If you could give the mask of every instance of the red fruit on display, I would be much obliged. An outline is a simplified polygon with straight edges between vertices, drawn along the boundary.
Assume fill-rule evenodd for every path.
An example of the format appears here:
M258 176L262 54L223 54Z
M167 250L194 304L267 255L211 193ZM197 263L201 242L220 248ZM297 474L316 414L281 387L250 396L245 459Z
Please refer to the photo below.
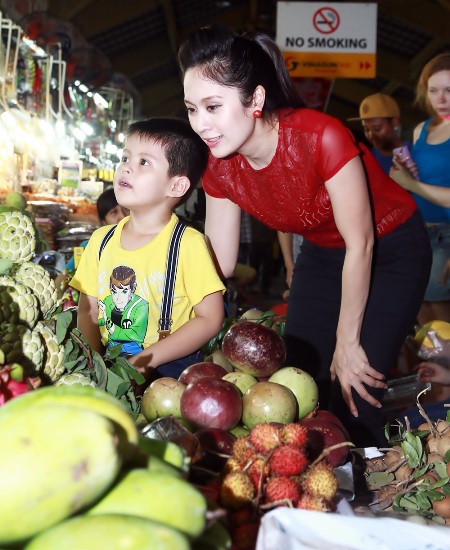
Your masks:
M267 483L265 490L265 499L267 503L275 503L281 501L287 500L291 501L294 506L296 506L300 497L300 487L294 480L288 477L272 477Z
M211 362L200 362L191 365L182 371L178 379L181 383L182 382L187 385L200 379L208 377L212 377L217 379L221 379L225 375L227 374L227 370L223 367L215 363Z
M291 444L286 444L278 447L274 450L270 458L269 463L271 471L274 474L282 476L295 476L303 473L306 469L308 465L308 460L305 453L299 448Z
M200 460L196 464L204 467L210 470L219 472L224 467L228 457L230 456L232 452L233 444L236 439L230 432L219 428L203 428L194 433L198 440L202 456Z
M10 365L0 366L0 406L4 404L15 397L27 392L33 389L31 385L24 375L22 366L15 365Z
M234 368L257 377L269 376L281 368L286 358L286 349L284 341L278 333L260 324L249 321L241 321L231 326L225 335L222 342L222 350L227 360L232 364Z
M146 420L150 422L168 415L172 415L177 418L181 418L181 411L180 407L181 397L187 385L173 378L167 377L163 377L152 382L145 391L142 397L141 404L141 411Z
M310 374L296 367L289 366L282 368L269 377L269 381L284 385L292 391L296 398L298 405L297 419L301 419L316 409L318 402L318 388L316 383Z
M321 418L329 421L337 425L344 433L344 434L348 441L350 437L348 432L344 425L338 417L333 413L329 411L321 409L316 409L311 418Z
M242 399L243 408L242 417L242 421L247 428L251 429L257 424L264 422L277 422L283 424L291 423L295 419L297 411L297 402L295 396L287 387L271 382L259 382L248 389Z
M249 441L257 451L263 454L267 454L278 445L281 443L281 437L280 428L271 423L259 423L250 430Z
M297 423L291 423L284 426L281 430L281 439L282 443L289 443L297 446L303 449L306 445L307 441L307 431L305 427Z
M299 421L299 424L305 427L308 433L308 440L307 445L311 461L313 461L321 454L324 449L340 443L348 441L343 431L334 423L321 418L313 417L311 418L305 418ZM333 468L344 464L347 460L349 449L347 445L329 452L331 453L326 458Z
M183 418L197 428L220 428L225 430L229 430L236 426L240 420L242 415L242 400L239 390L231 383L224 380L210 377L195 381L187 386L181 398L180 407Z

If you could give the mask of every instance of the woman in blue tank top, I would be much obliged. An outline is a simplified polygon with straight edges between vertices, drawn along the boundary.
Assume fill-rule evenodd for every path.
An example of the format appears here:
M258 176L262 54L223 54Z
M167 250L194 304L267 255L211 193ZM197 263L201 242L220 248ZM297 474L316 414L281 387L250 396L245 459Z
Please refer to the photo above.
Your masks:
M414 131L414 144L412 148L411 155L418 169L420 179L416 181L397 157L396 166L391 171L391 177L405 188L411 191L426 223L433 252L433 261L429 282L418 318L419 325L437 319L450 322L450 278L444 276L446 263L450 256L450 51L436 56L427 63L422 70L417 86L416 95L416 102L430 114L431 118L419 124Z

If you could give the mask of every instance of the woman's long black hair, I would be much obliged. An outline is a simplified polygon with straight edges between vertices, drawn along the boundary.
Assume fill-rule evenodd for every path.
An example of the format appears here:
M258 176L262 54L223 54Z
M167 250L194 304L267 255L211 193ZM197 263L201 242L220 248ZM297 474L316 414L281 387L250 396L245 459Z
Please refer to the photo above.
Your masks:
M204 76L221 85L238 89L242 103L246 107L250 106L255 89L259 85L264 87L266 95L263 113L268 118L281 108L297 108L305 106L298 94L287 71L283 57L277 45L268 35L258 32L248 33L240 37L225 27L216 25L202 28L192 33L179 49L179 62L183 77L187 70L198 67Z

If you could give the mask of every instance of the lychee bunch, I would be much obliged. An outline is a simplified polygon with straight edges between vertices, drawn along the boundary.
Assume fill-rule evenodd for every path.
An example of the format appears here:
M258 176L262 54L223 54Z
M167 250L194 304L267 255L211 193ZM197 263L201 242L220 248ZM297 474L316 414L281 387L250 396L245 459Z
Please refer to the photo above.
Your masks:
M334 509L333 501L338 488L338 483L332 468L326 460L311 464L307 449L308 431L306 427L293 423L281 426L270 423L259 423L251 429L249 435L240 437L234 442L231 456L228 460L222 473L220 496L221 504L232 514L246 510L253 510L253 520L258 519L263 511L279 506L288 506L311 510L330 511ZM243 533L247 531L245 526Z

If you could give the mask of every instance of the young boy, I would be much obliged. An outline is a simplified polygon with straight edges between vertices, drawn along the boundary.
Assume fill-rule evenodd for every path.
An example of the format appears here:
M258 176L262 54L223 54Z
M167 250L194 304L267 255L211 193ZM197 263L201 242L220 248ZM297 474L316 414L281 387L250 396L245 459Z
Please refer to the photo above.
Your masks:
M203 234L190 227L186 228L181 238L172 305L172 322L168 337L160 338L159 326L169 244L178 219L172 210L187 199L201 176L207 161L207 147L185 121L168 118L152 118L134 123L127 130L125 147L114 177L114 189L118 203L130 211L130 215L119 222L112 236L99 253L103 241L111 226L102 227L94 232L80 260L80 264L70 284L81 292L78 311L78 327L93 348L102 354L104 346L121 344L130 361L149 381L156 376L169 376L176 378L188 365L202 360L199 349L221 330L224 314L223 292L224 286L216 270Z

